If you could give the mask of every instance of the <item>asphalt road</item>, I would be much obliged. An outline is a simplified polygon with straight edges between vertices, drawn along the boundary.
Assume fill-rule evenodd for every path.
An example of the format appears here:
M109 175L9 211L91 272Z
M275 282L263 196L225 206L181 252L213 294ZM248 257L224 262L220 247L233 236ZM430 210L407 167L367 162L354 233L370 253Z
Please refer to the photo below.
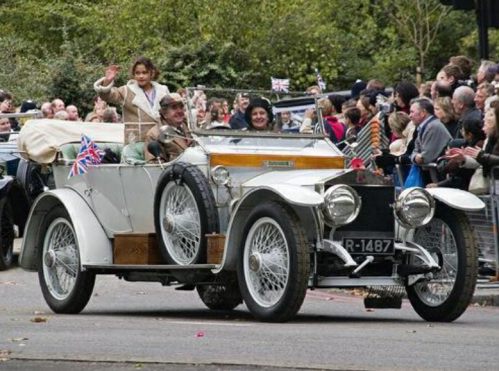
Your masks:
M98 276L92 300L80 315L56 315L46 306L39 288L37 274L15 269L0 273L0 369L13 370L36 369L40 371L61 369L106 370L150 369L155 370L183 369L223 370L298 369L390 369L399 370L422 369L499 369L499 307L470 306L463 316L454 323L426 323L417 316L408 303L404 302L402 310L365 310L360 297L320 291L310 291L296 320L283 324L268 324L255 321L243 305L231 312L216 312L206 309L195 293L179 291L153 283L129 283L110 276Z

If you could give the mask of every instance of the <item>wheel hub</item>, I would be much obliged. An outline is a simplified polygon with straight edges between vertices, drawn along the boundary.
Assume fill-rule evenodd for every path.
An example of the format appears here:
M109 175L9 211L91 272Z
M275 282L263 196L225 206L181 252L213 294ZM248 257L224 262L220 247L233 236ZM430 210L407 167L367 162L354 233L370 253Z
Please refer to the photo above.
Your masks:
M168 214L168 215L165 216L163 220L163 226L164 230L168 233L172 233L174 231L175 227L175 223L172 216Z
M259 253L253 253L249 258L249 267L253 272L257 272L260 270L261 264L262 259Z
M44 256L44 264L49 268L50 268L54 267L56 259L56 256L54 251L52 250L50 250L46 252Z

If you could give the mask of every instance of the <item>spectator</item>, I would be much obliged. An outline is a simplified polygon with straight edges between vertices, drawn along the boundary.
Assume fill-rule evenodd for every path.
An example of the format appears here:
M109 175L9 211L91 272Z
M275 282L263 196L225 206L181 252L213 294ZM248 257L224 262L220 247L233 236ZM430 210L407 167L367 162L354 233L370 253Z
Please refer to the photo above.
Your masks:
M487 60L483 60L480 65L477 71L476 79L477 85L479 85L485 81L490 83L490 82L494 81L496 73L495 62Z
M81 121L81 120L79 116L78 109L75 105L68 105L66 109L66 111L68 115L68 121Z
M454 91L460 86L460 79L463 74L461 69L455 65L449 64L444 66L441 70L437 75L437 80L443 82L447 85Z
M458 66L461 70L462 74L459 79L464 81L465 80L470 80L471 78L471 74L473 65L473 61L469 58L467 56L459 55L458 56L454 56L450 57L449 62L449 64Z
M329 138L333 143L338 143L342 141L345 137L346 130L345 125L342 124L334 114L335 110L329 98L321 98L318 102L318 106L321 110L324 123L324 127L325 131Z
M450 140L452 139L448 131L438 118L434 117L434 108L431 102L424 98L417 98L412 104L410 110L410 117L417 129L417 135L414 150L411 156L412 161L419 165L427 164L435 161L444 150Z
M293 119L292 114L290 111L283 111L278 115L278 119L274 128L274 131L279 132L298 132L300 127L300 122L297 121Z
M439 81L437 80L432 83L431 92L431 99L434 100L439 97L452 97L453 90L452 90L451 86L446 83L447 82Z
M64 110L63 110L56 112L54 115L54 119L58 120L62 120L67 121L69 116L67 112Z
M31 100L26 100L22 102L20 109L20 113L24 113L35 110L37 109L37 105L35 101Z
M126 85L119 87L114 87L114 81L119 71L119 67L115 65L111 65L107 69L104 77L95 82L94 89L103 100L109 103L121 106L123 110L123 120L126 122L160 122L160 100L170 92L167 87L156 82L159 72L157 68L149 58L144 57L140 57L134 61L131 70L131 78Z
M224 113L222 108L214 106L211 110L210 113L210 117L209 121L205 127L205 128L209 130L212 129L230 129L230 127L228 123L224 122Z
M65 105L64 101L58 98L57 98L52 101L52 107L54 114L60 111L65 110Z
M402 111L408 114L410 110L410 102L415 98L419 96L419 92L416 86L410 82L406 81L401 81L395 85L394 90L394 101L398 111Z
M353 85L351 89L351 99L353 99L357 100L359 97L361 92L365 90L367 85L365 82L359 79L353 84Z
M485 107L485 100L489 97L493 96L495 91L494 87L495 86L490 83L486 81L485 81L478 85L475 95L474 100L476 108L482 112L483 114Z
M358 108L354 106L354 107L347 109L344 113L344 117L346 128L345 138L347 139L356 137L361 128L359 123L361 118L361 113Z
M232 116L229 121L229 123L232 129L241 130L248 129L249 124L246 120L245 112L250 102L249 94L245 93L238 93L236 97L237 105L237 110Z
M320 95L321 93L321 88L317 85L311 85L313 86L309 86L306 90L306 93L309 95L315 96L316 95Z
M451 98L447 97L438 97L434 102L435 116L444 124L452 138L458 138L460 135L459 131L460 129L457 119L457 116L454 109Z
M9 93L4 91L0 91L0 113L8 114L16 112L15 111L15 109L12 103L13 99L12 95ZM11 126L11 130L15 131L19 131L20 129L19 122L14 118L10 118L8 119L9 121Z
M115 107L107 107L102 114L102 122L109 123L115 123L119 122L119 116L117 112Z
M409 115L402 111L397 111L390 114L388 118L388 123L392 132L398 137L389 146L389 153L395 156L400 156L406 153L408 144L412 138L415 128L414 124L411 121Z
M385 84L380 80L376 79L373 79L369 80L365 89L367 90L371 90L379 92L383 94L384 96L385 92Z
M376 98L377 92L372 90L365 90L359 94L360 96L357 102L356 107L360 110L361 114L360 126L363 127L374 117L377 112L376 105Z
M435 81L426 81L428 82L421 83L418 90L419 90L419 96L422 97L431 98L431 89L434 82Z
M337 94L332 94L327 97L330 101L332 105L332 114L337 117L340 122L344 122L344 120L342 112L342 107L345 102L346 102L346 98L344 96Z
M43 118L50 119L54 118L54 114L51 102L45 102L41 105L40 109L42 113L43 117Z
M482 122L482 117L481 112L477 109L475 107L474 99L475 95L474 90L467 86L461 86L455 90L452 99L452 104L457 115L459 119L458 123L459 129L463 127L465 121L471 121ZM458 137L462 137L460 133L458 133Z
M93 102L93 109L90 113L89 112L85 118L86 123L87 122L103 122L103 115L104 111L108 108L108 105L106 101L105 101L98 95L94 97Z
M225 123L229 123L230 117L229 103L228 103L227 99L222 99L222 105L224 116L224 121Z

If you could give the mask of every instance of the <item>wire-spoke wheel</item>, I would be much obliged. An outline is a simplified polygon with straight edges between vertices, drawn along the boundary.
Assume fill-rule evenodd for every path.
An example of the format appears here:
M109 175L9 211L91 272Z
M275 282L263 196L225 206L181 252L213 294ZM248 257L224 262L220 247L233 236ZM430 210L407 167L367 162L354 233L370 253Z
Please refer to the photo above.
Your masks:
M78 313L86 306L92 292L95 280L95 274L87 271L83 273L80 268L80 255L78 243L74 229L70 219L66 212L61 208L54 208L47 216L44 228L43 246L40 250L38 271L40 283L45 300L54 312L61 313Z
M13 246L14 238L14 229L13 214L11 206L8 200L3 200L0 209L0 271L5 270L11 267L14 262Z
M158 183L155 198L155 221L156 233L160 237L159 241L160 251L164 259L170 264L187 265L204 262L206 258L206 233L218 233L218 215L213 195L206 179L198 168L184 163L177 163L166 169Z
M427 249L441 266L440 270L432 274L431 279L423 279L407 287L408 298L416 311L424 320L449 322L455 320L464 312L471 301L475 286L478 266L478 259L477 250L470 224L464 212L450 208L442 204L438 204L434 219L427 225L416 230L414 238L415 242ZM417 264L414 256L411 264Z
M288 320L294 316L302 305L308 284L309 266L309 255L303 229L300 225L294 212L277 202L267 202L258 206L250 213L243 235L243 239L238 267L238 278L245 303L256 318L266 321L280 322Z

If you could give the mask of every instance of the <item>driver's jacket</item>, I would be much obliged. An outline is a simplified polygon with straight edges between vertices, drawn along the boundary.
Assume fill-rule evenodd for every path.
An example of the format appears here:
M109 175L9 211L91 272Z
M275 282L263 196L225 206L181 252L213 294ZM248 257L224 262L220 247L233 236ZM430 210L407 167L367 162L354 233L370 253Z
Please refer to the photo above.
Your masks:
M173 160L177 157L189 146L192 141L189 139L185 139L176 137L165 143L160 142L161 150L161 161L168 162ZM146 161L150 163L158 161L148 150L147 147L150 142L159 140L160 134L160 126L155 124L146 134L144 150L144 156ZM178 128L170 126L180 137L192 138L186 124L184 123Z

